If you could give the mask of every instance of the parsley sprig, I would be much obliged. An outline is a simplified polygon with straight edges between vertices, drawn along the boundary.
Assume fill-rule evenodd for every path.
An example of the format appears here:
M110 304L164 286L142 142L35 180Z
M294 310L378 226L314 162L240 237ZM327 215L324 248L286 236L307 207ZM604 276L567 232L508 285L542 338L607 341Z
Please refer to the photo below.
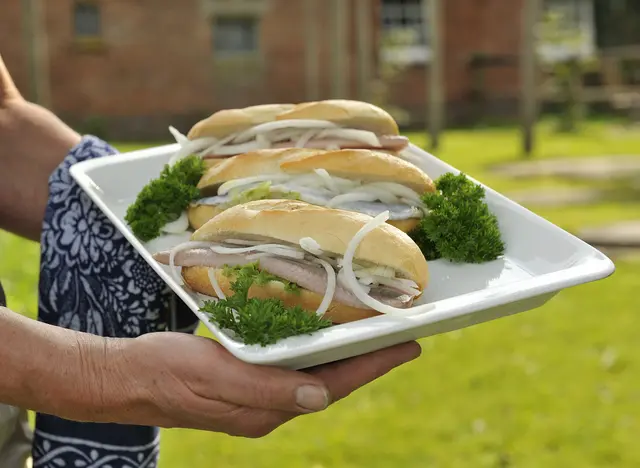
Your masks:
M494 260L504 254L505 245L502 239L497 219L484 201L485 192L483 187L471 181L463 174L446 173L436 181L436 192L424 194L422 201L430 211L421 221L419 227L410 234L413 239L421 249L428 261L442 258L458 263L482 263Z
M330 321L317 316L313 311L306 311L301 306L288 307L279 299L273 298L263 299L247 297L252 284L265 285L272 281L282 282L286 290L298 295L300 291L299 286L259 269L259 262L248 264L248 265L224 268L223 274L232 280L231 287L234 294L223 300L205 302L201 310L209 315L211 321L221 328L233 331L237 338L247 345L258 344L262 346L273 344L285 338L305 334L309 334L332 325Z
M143 242L147 242L159 236L163 226L178 219L191 202L200 197L200 191L197 187L198 182L205 172L205 162L197 156L190 156L180 160L173 166L165 165L159 177L148 183L137 196L136 200L127 210L125 220L129 225L136 236Z

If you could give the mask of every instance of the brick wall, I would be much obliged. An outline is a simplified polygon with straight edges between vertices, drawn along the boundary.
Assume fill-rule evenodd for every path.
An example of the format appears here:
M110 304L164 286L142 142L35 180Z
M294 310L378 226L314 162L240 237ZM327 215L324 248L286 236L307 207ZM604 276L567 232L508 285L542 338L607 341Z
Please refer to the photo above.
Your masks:
M443 52L445 58L444 67L444 81L446 85L447 119L449 123L463 123L479 116L472 100L473 79L469 67L469 61L474 54L482 53L492 57L503 56L514 58L519 55L520 39L520 16L523 0L444 0ZM485 101L480 110L480 114L484 113L488 116L510 116L516 111L519 85L517 61L484 69ZM393 101L410 112L414 125L424 124L426 119L425 104L428 100L427 85L428 64L417 64L407 68L393 88Z
M110 138L168 138L167 127L170 123L185 131L197 120L221 108L269 102L298 102L307 99L305 73L305 26L303 1L297 0L271 0L261 26L261 60L249 66L215 60L212 49L210 22L201 0L112 0L100 2L104 41L102 47L87 49L73 41L72 0L56 0L56 6L46 8L52 109L75 125L92 116L100 116ZM467 65L472 53L517 55L519 44L519 16L522 0L445 0L445 71L449 121L460 121L467 117L471 78ZM0 16L0 50L21 88L26 91L27 75L25 48L21 41L20 1L4 0L3 12ZM410 111L415 123L423 122L427 98L425 78L426 65L414 65L393 85L392 102ZM509 110L518 87L517 67L508 66L486 72L487 108ZM326 33L326 39L320 41L320 98L331 98L331 21L329 8L321 8L317 18L320 32ZM357 51L354 0L342 0L349 3L350 12L347 57L348 97L357 98ZM371 19L375 26L379 20L379 8L374 8ZM319 0L319 6L328 6L328 0ZM369 51L374 59L376 49Z
M56 8L47 9L47 25L49 39L52 106L54 110L75 120L79 117L94 116L150 118L159 115L175 115L197 113L213 102L213 70L207 66L209 37L206 22L200 21L196 2L182 1L178 9L174 0L113 0L101 3L104 45L98 49L87 50L74 42L72 31L72 2L68 0L57 0Z

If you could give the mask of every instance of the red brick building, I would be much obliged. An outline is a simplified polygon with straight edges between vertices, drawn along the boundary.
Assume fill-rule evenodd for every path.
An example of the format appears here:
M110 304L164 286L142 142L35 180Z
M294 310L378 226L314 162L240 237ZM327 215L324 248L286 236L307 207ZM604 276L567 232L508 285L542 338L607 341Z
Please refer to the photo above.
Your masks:
M111 138L148 138L167 137L166 125L173 124L185 131L196 120L218 109L270 102L293 102L328 97L367 98L370 85L384 62L402 62L403 73L393 82L390 102L409 111L413 123L422 123L427 97L426 75L430 59L429 43L422 20L423 0L338 0L339 11L332 8L335 0L31 0L32 5L41 2L41 19L33 12L36 34L26 30L22 0L2 0L0 19L0 51L25 95L33 96L33 89L38 89L52 110L77 125L88 120L105 129ZM516 108L519 83L517 57L520 45L520 14L523 0L443 0L442 39L448 121L459 121L474 115L479 106L488 113L514 113ZM393 49L382 47L384 33L397 30L416 32L413 44ZM567 3L589 3L593 0L552 0ZM334 60L341 43L344 54Z

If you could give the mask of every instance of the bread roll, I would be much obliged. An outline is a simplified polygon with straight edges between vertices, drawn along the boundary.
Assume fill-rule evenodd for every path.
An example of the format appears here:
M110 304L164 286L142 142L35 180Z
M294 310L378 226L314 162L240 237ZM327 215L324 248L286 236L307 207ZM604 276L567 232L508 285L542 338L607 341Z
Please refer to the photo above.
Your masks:
M234 109L222 110L217 112L193 126L187 136L191 141L199 138L212 137L220 139L237 132L244 131L257 125L273 121L275 121L277 116L293 108L294 104L269 104L248 107L243 109Z
M208 137L221 139L234 133L244 131L261 124L282 120L319 120L328 121L346 128L366 130L382 136L399 136L398 125L390 114L379 107L365 102L349 100L326 100L297 104L271 104L251 106L241 109L231 109L219 111L195 124L187 135L190 140Z
M302 238L312 237L324 252L341 256L345 253L347 246L356 233L372 219L370 216L354 212L321 207L298 201L288 200L260 200L235 206L217 215L192 234L192 241L223 241L230 238L251 239L261 239L270 242L298 245ZM407 234L386 222L366 235L355 252L354 260L360 263L392 267L399 276L412 280L423 290L427 287L429 277L427 262L419 248Z
M229 158L207 170L199 182L197 187L203 190L210 186L216 186L231 180L271 174L295 174L312 173L316 169L324 169L332 175L344 178L362 180L366 182L384 181L397 183L411 188L420 194L435 191L435 185L428 175L416 166L402 159L379 151L359 149L331 151L293 148L294 149L266 149L254 151Z
M359 129L369 131L381 135L395 136L399 135L399 129L397 123L390 114L379 107L369 103L358 101L336 99L297 104L294 108L282 113L277 116L277 120L309 119L330 121L346 128Z

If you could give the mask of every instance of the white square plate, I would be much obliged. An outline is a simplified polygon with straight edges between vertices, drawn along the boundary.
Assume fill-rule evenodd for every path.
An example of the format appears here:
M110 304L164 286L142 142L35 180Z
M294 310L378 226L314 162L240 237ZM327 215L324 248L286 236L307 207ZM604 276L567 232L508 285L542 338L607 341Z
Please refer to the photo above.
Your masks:
M369 352L403 342L454 330L539 307L563 289L607 277L614 272L614 265L605 255L572 235L486 187L487 203L498 218L507 249L504 259L480 265L455 265L442 260L430 262L430 282L417 306L429 304L423 313L406 318L382 316L336 326L308 335L293 337L267 347L247 346L230 338L208 320L207 316L199 312L200 300L174 280L168 268L153 260L152 254L188 240L189 234L163 236L145 245L137 239L124 221L126 211L144 185L157 176L179 146L175 144L92 160L76 164L71 169L72 176L142 256L192 310L222 344L239 359L252 363L300 369ZM412 145L405 155L435 179L444 173L458 171L435 157Z

